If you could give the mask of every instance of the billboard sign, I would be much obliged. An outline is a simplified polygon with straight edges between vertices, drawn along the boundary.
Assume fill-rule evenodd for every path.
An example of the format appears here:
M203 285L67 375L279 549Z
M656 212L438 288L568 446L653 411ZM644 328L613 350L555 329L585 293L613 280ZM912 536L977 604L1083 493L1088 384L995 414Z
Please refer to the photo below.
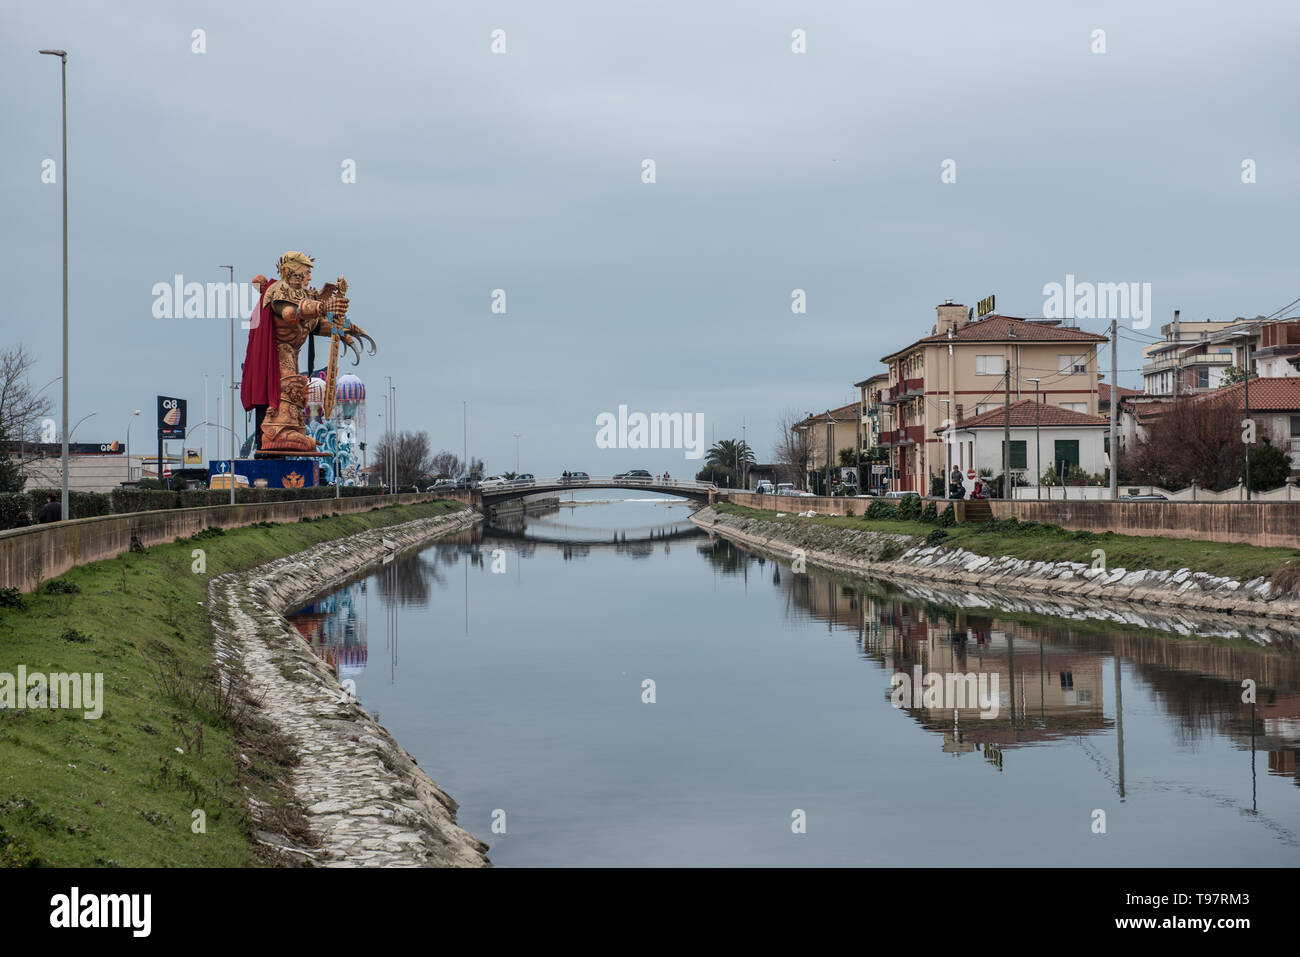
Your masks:
M185 438L186 430L186 415L187 405L186 400L172 397L157 396L157 418L159 439Z

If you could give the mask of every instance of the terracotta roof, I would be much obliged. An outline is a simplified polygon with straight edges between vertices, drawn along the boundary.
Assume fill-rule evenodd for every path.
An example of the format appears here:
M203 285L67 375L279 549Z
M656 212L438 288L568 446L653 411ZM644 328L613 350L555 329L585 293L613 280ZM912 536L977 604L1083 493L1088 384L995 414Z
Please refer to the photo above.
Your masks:
M1099 383L1099 402L1109 404L1110 400L1110 386L1106 383ZM1119 387L1119 393L1121 400L1130 396L1134 396L1143 394L1141 390L1133 389L1125 387Z
M851 421L860 416L859 403L853 402L829 411L832 418L836 421ZM812 413L799 422L794 424L797 426L820 422L825 424L827 412L823 411L816 413Z
M1275 378L1253 378L1249 381L1250 389L1249 401L1251 410L1300 412L1300 377L1279 377ZM1236 408L1245 408L1245 382L1239 382L1198 396L1197 401L1221 401L1234 402Z
M993 315L984 319L970 322L953 332L952 342L1021 342L1025 341L1096 342L1107 342L1107 337L1072 327L1066 327L1012 317ZM950 340L946 333L935 333L881 358L885 361L922 343L946 342Z
M1023 399L1010 405L1011 426L1015 428L1034 427L1036 423L1043 427L1108 427L1109 422L1106 418L1078 412L1045 403L1038 405L1031 399ZM1005 409L1000 407L957 423L955 429L984 428L1002 428L1005 422Z

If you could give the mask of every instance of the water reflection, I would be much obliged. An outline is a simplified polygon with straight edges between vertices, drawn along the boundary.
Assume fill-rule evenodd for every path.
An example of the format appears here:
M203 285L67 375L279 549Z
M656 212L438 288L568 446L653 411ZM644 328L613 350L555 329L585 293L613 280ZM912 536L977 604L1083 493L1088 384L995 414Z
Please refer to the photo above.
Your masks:
M1173 722L1178 744L1188 747L1211 733L1228 737L1241 749L1267 752L1268 773L1290 776L1298 786L1297 756L1300 752L1300 632L1274 621L1247 623L1195 622L1178 615L1186 636L1156 629L1097 625L1079 610L1054 602L1056 610L1076 612L1081 620L1065 621L994 608L986 592L980 608L961 607L970 596L952 590L940 604L933 586L909 589L873 580L854 579L823 572L796 574L786 565L715 537L697 549L720 574L747 576L772 564L771 584L784 592L786 615L855 633L862 656L878 663L889 673L989 673L1001 688L998 717L983 717L978 707L950 708L906 706L901 710L941 738L944 752L993 754L1000 769L1002 750L1063 738L1078 738L1116 730L1117 790L1123 792L1122 673L1118 665L1122 659ZM1116 697L1113 720L1105 716L1104 672L1109 660ZM1246 701L1242 681L1255 682L1255 702ZM1239 637L1233 641L1214 637L1226 631ZM1170 612L1145 612L1157 620Z
M1245 852L1271 864L1300 862L1300 635L1282 623L1091 602L1086 607L1025 596L794 571L788 563L709 535L686 521L687 510L614 505L514 516L497 527L475 527L417 553L396 555L295 616L295 626L322 658L344 675L346 669L366 668L366 625L384 615L384 648L364 672L353 670L362 700L461 804L461 824L491 842L496 864L904 864L948 863L944 846L969 846L986 864L1198 864ZM983 675L991 698L894 700L894 675ZM1091 808L1104 807L1128 823L1121 840L1086 843ZM789 810L811 806L819 827L792 845ZM492 836L490 814L512 807L510 835ZM656 678L659 701L652 707L641 700L641 680ZM1243 698L1243 680L1255 681L1257 701Z

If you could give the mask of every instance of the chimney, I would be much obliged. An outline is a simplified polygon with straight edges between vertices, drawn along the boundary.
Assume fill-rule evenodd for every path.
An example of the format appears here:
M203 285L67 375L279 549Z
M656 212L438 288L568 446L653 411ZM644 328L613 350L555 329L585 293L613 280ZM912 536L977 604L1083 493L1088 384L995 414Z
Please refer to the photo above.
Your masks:
M968 311L962 304L954 304L951 298L937 307L937 316L936 333L941 334L947 334L963 327L968 321Z

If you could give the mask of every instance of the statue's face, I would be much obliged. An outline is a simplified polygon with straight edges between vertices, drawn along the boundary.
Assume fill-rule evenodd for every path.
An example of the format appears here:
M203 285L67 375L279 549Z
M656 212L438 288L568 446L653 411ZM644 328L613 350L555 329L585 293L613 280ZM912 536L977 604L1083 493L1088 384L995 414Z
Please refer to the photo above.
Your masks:
M289 274L286 280L292 288L299 289L304 288L311 278L311 268L299 266Z

